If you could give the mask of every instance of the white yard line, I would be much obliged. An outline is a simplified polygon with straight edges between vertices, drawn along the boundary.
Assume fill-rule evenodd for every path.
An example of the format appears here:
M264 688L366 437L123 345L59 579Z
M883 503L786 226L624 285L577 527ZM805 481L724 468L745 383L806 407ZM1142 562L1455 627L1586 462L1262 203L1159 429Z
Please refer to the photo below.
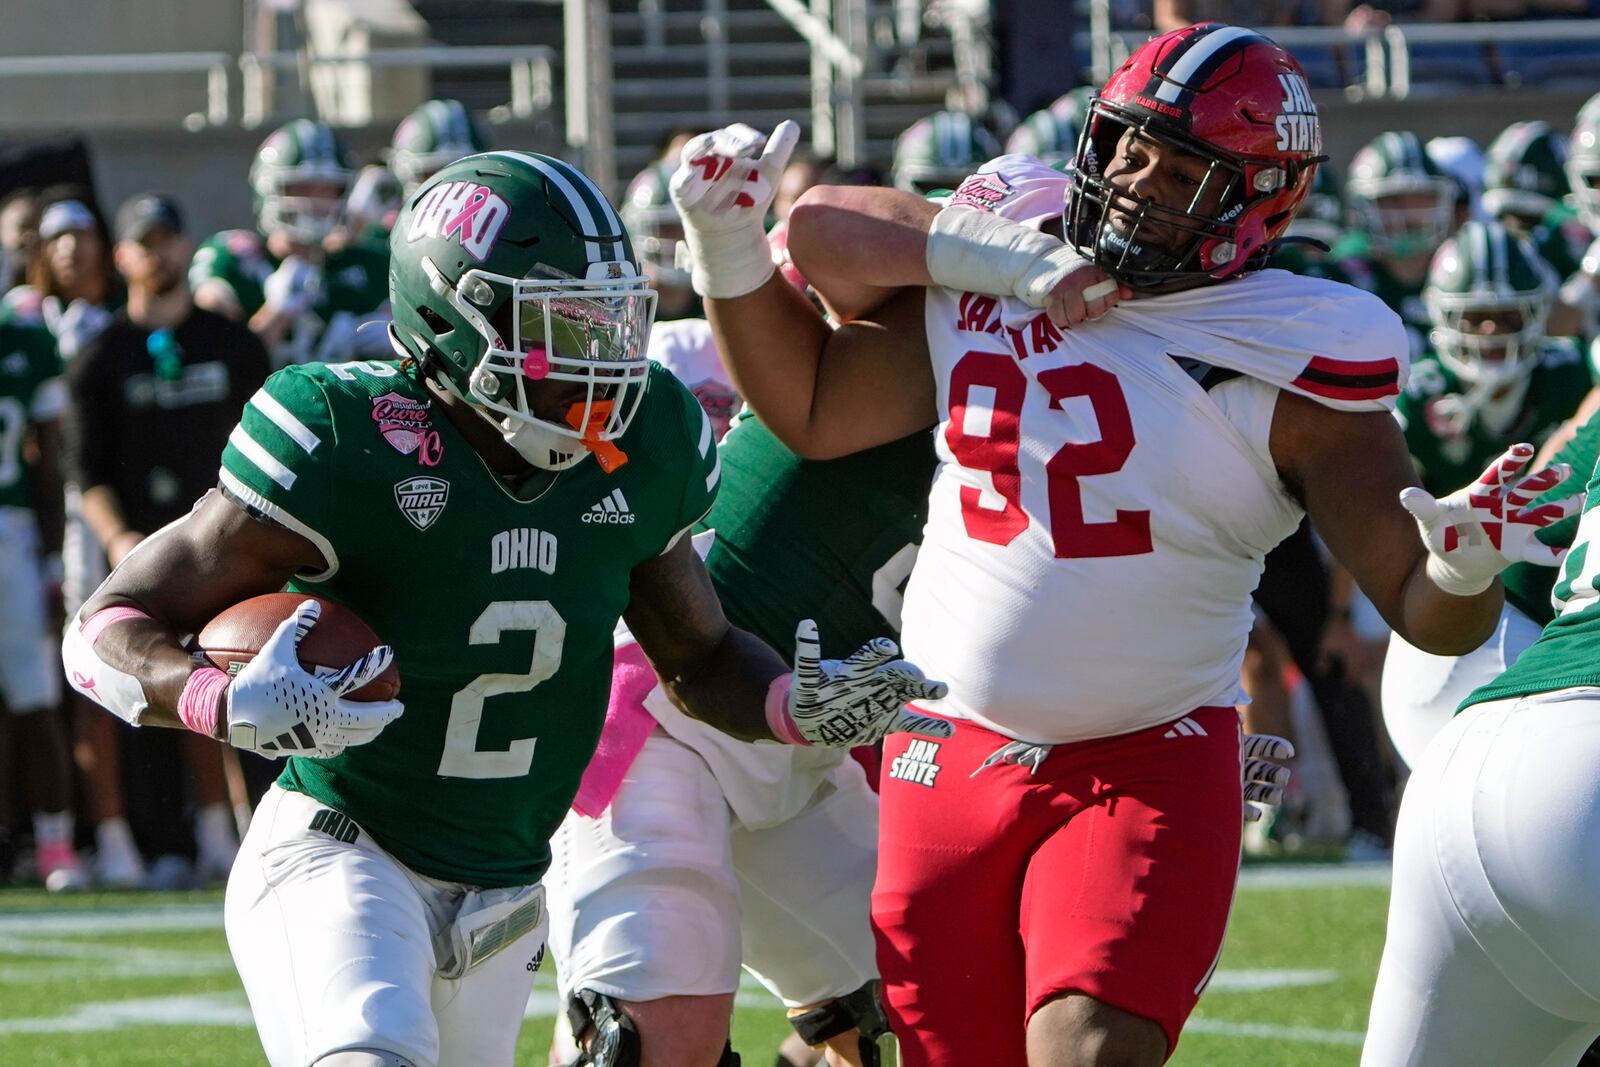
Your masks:
M1235 1022L1205 1018L1190 1018L1184 1029L1184 1033L1247 1037L1256 1039L1351 1046L1361 1046L1365 1036L1363 1032L1344 1030L1328 1030L1306 1027L1292 1027L1269 1024Z
M1392 869L1389 862L1366 862L1362 863L1316 864L1290 864L1242 868L1238 886L1244 890L1271 890L1349 887L1369 887L1386 888L1390 885Z

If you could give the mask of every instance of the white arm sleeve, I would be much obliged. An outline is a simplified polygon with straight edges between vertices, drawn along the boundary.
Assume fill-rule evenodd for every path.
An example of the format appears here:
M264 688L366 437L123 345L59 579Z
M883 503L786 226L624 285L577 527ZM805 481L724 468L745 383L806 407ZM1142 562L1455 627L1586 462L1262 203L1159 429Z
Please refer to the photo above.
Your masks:
M83 619L76 617L69 622L62 643L62 657L67 679L76 691L130 724L138 726L148 703L140 680L108 664L97 655L93 646L83 635Z

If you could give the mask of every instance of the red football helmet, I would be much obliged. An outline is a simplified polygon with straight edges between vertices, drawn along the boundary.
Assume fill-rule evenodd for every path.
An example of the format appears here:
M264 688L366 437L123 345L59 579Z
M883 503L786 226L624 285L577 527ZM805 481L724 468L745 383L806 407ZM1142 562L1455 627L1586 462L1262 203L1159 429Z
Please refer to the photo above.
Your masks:
M1114 277L1138 291L1161 292L1187 288L1261 268L1310 188L1317 164L1324 159L1319 121L1302 69L1284 49L1255 31L1214 22L1181 28L1148 41L1115 72L1090 105L1066 207L1065 231L1068 240ZM1119 187L1114 180L1120 140L1131 132L1135 138L1196 157L1208 165L1187 206L1164 204Z

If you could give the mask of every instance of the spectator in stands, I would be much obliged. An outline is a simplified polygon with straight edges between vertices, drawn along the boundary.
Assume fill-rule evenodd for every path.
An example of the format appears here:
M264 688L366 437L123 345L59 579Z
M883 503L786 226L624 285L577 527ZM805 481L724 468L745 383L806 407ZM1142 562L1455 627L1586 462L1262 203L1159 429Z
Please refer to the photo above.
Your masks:
M1342 24L1348 32L1357 33L1379 29L1395 21L1436 22L1455 22L1464 14L1465 0L1375 0L1354 4L1347 0L1322 0L1323 22L1329 25Z
M1258 28L1301 25L1318 21L1318 12L1312 11L1304 4L1271 0L1154 0L1153 9L1154 28L1160 33L1203 22L1222 22Z
M37 251L38 231L39 197L36 189L25 187L13 190L0 200L0 317L4 317L4 295L26 277L29 266Z
M161 194L143 194L118 209L115 263L128 286L128 305L67 369L70 398L66 455L72 478L82 487L83 517L114 566L149 533L180 517L197 498L215 485L217 459L244 403L264 381L269 371L266 349L247 327L195 306L184 275L192 252L176 203ZM226 751L198 736L139 731L140 746L180 745L196 811L194 838L200 880L225 877L238 845L220 754ZM168 831L173 819L153 823L146 837L169 855L188 848ZM178 861L165 861L166 880L180 885L188 873ZM96 715L94 721L118 726L108 716Z
M110 312L121 303L121 293L110 263L104 224L88 200L86 189L64 188L43 193L38 230L38 253L29 264L26 291L19 292L13 306L18 321L42 322L55 337L62 360L71 360L110 320Z

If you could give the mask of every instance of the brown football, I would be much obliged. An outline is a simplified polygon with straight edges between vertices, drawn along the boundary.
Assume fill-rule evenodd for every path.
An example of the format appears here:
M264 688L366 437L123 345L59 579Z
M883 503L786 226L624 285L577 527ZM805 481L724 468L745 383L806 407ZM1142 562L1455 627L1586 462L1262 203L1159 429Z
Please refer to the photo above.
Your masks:
M308 599L320 601L322 613L298 647L300 662L308 670L345 667L384 641L352 611L332 601L302 593L281 592L254 597L230 607L207 623L197 638L197 648L211 664L233 675L254 657L282 621L292 615L299 604ZM382 674L346 697L358 701L392 700L400 690L400 675L393 661Z

